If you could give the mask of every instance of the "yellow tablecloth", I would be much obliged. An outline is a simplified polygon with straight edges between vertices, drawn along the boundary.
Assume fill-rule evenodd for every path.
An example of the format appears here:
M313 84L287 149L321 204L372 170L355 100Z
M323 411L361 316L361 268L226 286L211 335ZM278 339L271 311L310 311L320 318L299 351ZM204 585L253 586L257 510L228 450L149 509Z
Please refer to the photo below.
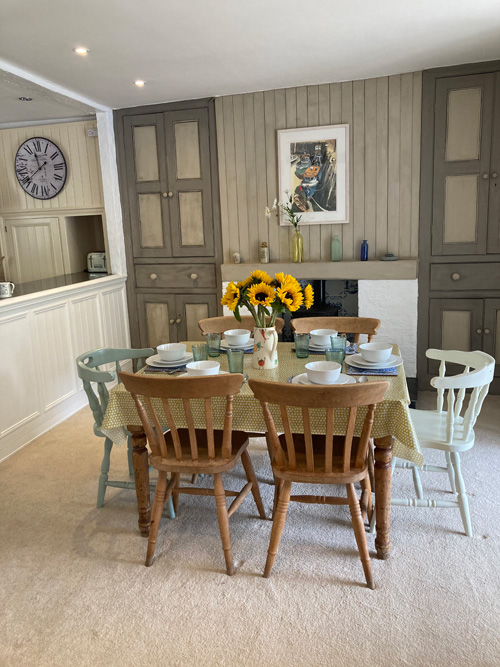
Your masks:
M389 380L390 386L383 402L377 406L371 436L375 438L391 435L395 437L394 455L421 465L423 460L410 416L408 406L410 402L403 365L398 367L398 375L392 377L368 376L366 381ZM108 404L101 430L117 444L123 444L127 437L126 426L141 424L131 396L120 383L110 391ZM312 360L324 359L324 355L310 355L309 359L297 359L290 343L279 343L278 350L279 368L264 371L253 369L251 363L252 354L245 354L244 371L251 377L273 381L286 382L289 377L304 372L305 363ZM233 402L233 429L254 432L265 432L265 424L260 404L254 397L248 384L244 384ZM312 432L318 434L325 433L325 412L312 410L310 415ZM336 409L335 414L335 434L344 434L347 425L348 409ZM213 399L214 428L223 428L224 399ZM192 401L192 409L196 427L204 428L204 405L202 401ZM302 432L302 416L299 408L289 408L289 418L292 431ZM183 408L180 401L172 401L172 410L178 426L185 425ZM358 409L355 435L360 435L366 409ZM228 370L227 356L221 352L219 359L222 370ZM278 431L282 426L278 408L272 411ZM160 401L153 402L158 415L164 415ZM395 344L394 353L399 354L399 349ZM161 425L168 426L164 416ZM155 373L154 377L162 377L163 373ZM193 345L188 342L188 350Z

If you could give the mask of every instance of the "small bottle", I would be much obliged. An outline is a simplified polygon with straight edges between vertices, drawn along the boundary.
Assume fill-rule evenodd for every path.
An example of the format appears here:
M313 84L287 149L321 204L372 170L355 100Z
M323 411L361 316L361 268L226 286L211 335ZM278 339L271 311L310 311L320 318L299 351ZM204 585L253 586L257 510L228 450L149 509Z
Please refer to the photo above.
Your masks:
M260 250L260 263L268 263L269 261L269 249L266 242L262 242Z
M341 243L339 238L336 234L331 241L331 261L342 261L342 250Z
M363 261L367 261L368 259L368 244L367 240L363 240L363 241L361 245L360 260Z

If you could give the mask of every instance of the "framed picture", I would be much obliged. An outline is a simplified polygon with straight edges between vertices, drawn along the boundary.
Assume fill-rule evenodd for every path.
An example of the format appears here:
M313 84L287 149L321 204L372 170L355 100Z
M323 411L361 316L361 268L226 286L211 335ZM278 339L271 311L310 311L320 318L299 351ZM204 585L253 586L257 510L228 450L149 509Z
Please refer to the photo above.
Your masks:
M283 130L278 130L278 140L280 201L284 201L287 191L293 195L293 210L302 215L300 224L336 224L349 222L348 204L349 200L349 126L345 124ZM280 225L290 224L280 215Z

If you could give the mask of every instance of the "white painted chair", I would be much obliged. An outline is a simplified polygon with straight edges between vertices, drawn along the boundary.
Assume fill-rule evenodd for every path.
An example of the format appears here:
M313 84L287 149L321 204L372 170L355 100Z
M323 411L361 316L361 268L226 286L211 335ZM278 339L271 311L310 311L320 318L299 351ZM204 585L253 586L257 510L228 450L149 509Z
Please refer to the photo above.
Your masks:
M416 498L391 498L391 505L420 507L451 508L459 507L466 536L472 536L469 508L460 462L460 453L472 449L475 439L474 426L494 375L495 359L486 353L479 351L470 352L430 349L425 353L428 358L440 361L439 376L432 378L431 385L437 389L437 411L431 411L410 409L411 416L421 448L441 450L445 452L446 466L423 465L421 470L431 472L447 472L452 491L457 497L452 500L442 500L424 499L419 469L414 463L393 458L393 467L412 469ZM446 362L464 366L464 371L459 375L446 376ZM462 410L467 389L473 389L467 407L462 417ZM446 409L443 409L446 393Z

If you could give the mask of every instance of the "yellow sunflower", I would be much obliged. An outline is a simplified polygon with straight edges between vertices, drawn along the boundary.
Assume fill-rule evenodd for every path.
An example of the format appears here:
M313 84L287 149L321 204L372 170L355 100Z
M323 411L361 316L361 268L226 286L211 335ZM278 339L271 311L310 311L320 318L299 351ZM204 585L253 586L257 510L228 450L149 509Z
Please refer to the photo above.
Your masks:
M278 286L282 286L285 284L292 284L300 290L300 283L291 275L280 272L275 274L275 278Z
M300 286L295 284L292 282L287 282L277 289L277 295L280 301L292 312L298 310L303 303L304 299Z
M243 280L237 282L236 285L240 290L244 290L251 282L251 278L247 278Z
M275 291L273 287L268 284L264 282L260 282L259 284L253 285L249 288L248 295L251 304L255 306L261 305L266 306L270 306L274 300L275 296Z
M307 309L308 309L313 305L314 297L314 292L312 287L309 283L304 289L304 304L306 308Z
M249 280L254 282L265 283L269 285L272 281L271 277L264 271L260 270L254 270L250 275L250 276Z
M221 300L221 305L227 305L230 310L234 311L239 301L240 295L240 291L237 285L232 281L228 286L224 295Z

